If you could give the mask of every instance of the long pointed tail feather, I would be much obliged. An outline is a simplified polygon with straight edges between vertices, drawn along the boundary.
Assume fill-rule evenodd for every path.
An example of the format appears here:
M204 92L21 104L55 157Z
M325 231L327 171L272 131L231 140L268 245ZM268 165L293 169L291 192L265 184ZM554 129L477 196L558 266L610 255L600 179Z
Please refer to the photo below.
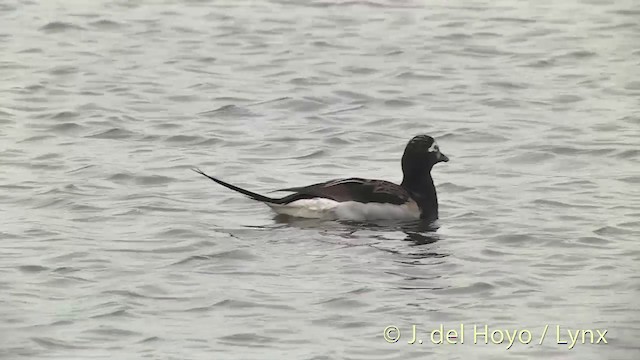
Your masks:
M193 171L204 176L217 183L232 190L236 191L251 198L252 199L263 202L275 204L281 204L285 202L284 199L279 199L267 197L250 191L233 185L216 178L208 175L200 170L201 169L194 168Z

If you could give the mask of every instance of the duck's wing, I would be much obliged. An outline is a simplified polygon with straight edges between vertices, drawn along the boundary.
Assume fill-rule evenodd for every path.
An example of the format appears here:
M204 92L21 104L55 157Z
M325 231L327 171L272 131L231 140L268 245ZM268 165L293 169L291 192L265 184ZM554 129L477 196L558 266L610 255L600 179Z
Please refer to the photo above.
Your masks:
M339 179L321 183L313 184L308 186L282 189L276 191L286 191L294 193L281 198L271 198L239 187L228 183L205 173L198 169L191 169L194 171L225 187L238 192L252 199L266 203L282 205L288 204L294 201L303 199L322 198L330 199L339 202L352 201L364 203L384 203L400 205L405 204L411 201L411 197L407 191L399 185L386 181L357 178Z
M307 186L282 189L276 191L285 191L294 192L297 196L328 198L339 202L352 201L364 203L374 203L405 204L411 200L409 193L402 187L396 184L382 180L374 180L358 178L349 178L347 179L339 179Z

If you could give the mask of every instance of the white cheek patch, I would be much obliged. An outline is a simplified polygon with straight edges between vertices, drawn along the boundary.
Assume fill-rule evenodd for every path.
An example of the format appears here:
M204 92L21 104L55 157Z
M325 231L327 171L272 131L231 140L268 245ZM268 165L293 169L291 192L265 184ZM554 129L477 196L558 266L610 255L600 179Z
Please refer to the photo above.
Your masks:
M428 149L427 151L430 152L440 152L437 149L438 146L434 139L432 144Z

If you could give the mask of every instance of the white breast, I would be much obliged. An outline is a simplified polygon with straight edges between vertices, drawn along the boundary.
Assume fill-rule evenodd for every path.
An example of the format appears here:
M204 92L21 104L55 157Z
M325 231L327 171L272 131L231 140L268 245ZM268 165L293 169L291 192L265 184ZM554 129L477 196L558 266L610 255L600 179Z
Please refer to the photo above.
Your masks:
M276 213L307 218L316 218L335 219L359 221L372 220L416 220L420 218L420 211L416 203L412 201L405 204L399 205L384 203L363 203L351 201L341 202L323 198L297 200L286 205L268 204Z

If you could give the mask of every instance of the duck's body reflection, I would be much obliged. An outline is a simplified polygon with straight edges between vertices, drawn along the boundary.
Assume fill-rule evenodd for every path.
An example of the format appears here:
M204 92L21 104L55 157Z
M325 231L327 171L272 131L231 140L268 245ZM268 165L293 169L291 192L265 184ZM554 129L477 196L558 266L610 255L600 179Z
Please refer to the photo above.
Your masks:
M437 232L440 226L438 221L431 222L421 221L399 222L375 222L331 221L296 217L281 214L274 217L275 222L283 226L288 226L300 229L313 229L331 232L342 238L349 239L360 239L367 238L376 240L376 244L366 244L382 251L398 254L403 254L413 259L440 257L444 257L449 255L435 252L431 245L437 242L443 238ZM398 240L397 232L405 233L402 240L410 243L411 251L383 246L379 246L385 241ZM360 243L353 246L361 246L364 244ZM416 247L421 247L417 252Z

